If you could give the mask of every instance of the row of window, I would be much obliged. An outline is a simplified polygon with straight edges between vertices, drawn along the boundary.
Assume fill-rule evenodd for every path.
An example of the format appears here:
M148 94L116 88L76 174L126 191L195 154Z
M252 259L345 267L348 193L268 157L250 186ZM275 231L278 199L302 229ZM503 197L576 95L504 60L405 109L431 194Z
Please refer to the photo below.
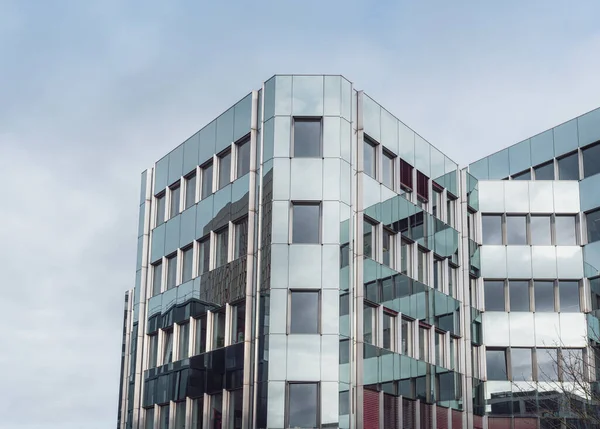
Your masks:
M246 137L235 143L231 147L217 155L194 170L175 183L171 185L163 192L158 193L155 198L155 226L159 225L200 201L226 186L233 181L247 174L250 168L250 136ZM231 164L236 165L233 169Z
M550 348L487 348L486 355L487 380L537 381L585 381L584 372L584 358L582 349Z
M484 245L567 245L577 245L577 227L576 216L572 215L516 215L484 214L482 218L482 241Z
M245 217L234 222L230 222L227 227L219 229L163 258L152 264L152 297L164 291L175 287L222 265L246 255L248 242L248 218Z
M580 312L580 285L579 281L559 280L555 281L535 280L484 280L485 311L553 312Z

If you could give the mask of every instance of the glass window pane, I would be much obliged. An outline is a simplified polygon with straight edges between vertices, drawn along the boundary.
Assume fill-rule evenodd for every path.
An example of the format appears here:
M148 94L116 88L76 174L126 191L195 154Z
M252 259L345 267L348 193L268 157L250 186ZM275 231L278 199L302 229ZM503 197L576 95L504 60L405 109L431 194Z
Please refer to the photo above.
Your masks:
M505 311L505 300L504 293L505 286L503 281L496 281L484 280L484 287L485 309L487 311Z
M376 327L375 326L375 320L376 308L366 305L365 305L363 309L363 340L365 343L374 344L375 342Z
M600 172L600 143L593 146L582 150L583 163L584 171L584 178L589 177L596 174Z
M219 157L219 172L218 185L218 189L221 189L229 184L231 179L231 153L227 152Z
M558 381L558 374L557 361L558 363L557 349L545 349L540 348L536 349L537 367L537 377L538 381Z
M164 331L164 335L163 358L162 365L172 362L173 354L173 332L171 331Z
M199 245L198 248L199 252L199 256L198 275L200 275L208 271L209 271L210 259L210 241L209 236L199 241Z
M190 207L195 204L196 184L196 175L194 174L186 177L186 188L185 207L186 209Z
M531 349L511 348L511 359L512 375L513 381L528 381L533 380L532 373L532 358Z
M183 250L183 256L182 279L182 284L192 279L193 259L193 249L191 246L190 248Z
M203 410L204 408L203 397L193 400L192 421L192 429L202 429L203 425Z
M507 375L506 354L505 350L501 350L487 349L486 352L487 374L487 380L507 380Z
M596 242L600 240L600 210L595 210L597 211L590 212L586 214L587 231L588 243Z
M403 318L401 322L401 326L402 332L401 331L402 348L401 353L405 355L412 356L412 322Z
M579 180L579 167L578 156L577 152L557 160L558 166L559 180Z
M394 328L396 323L396 319L393 315L383 312L383 325L382 329L383 331L383 348L391 350L395 350L395 333Z
M551 245L551 220L550 216L532 216L530 220L530 224L531 242L532 245Z
M526 225L526 216L506 216L507 240L507 244L512 245L522 245L527 244Z
M401 261L401 267L400 272L403 274L408 275L409 273L410 261L410 246L407 242L403 241L401 243L401 255L400 253Z
M224 347L225 343L225 312L214 312L213 315L213 349Z
M154 429L154 408L147 408L149 409L145 409L145 429Z
M218 393L210 396L209 421L209 427L216 429L222 427L222 393Z
M368 141L366 139L363 144L364 168L364 173L376 179L376 146Z
M534 167L535 176L535 180L554 180L554 162L550 162L536 167Z
M443 276L443 262L440 260L434 259L433 270L434 277L433 278L433 283L434 289L435 289L439 290L442 286Z
M169 415L170 405L166 404L168 405L163 405L159 407L159 429L168 429L169 427Z
M231 341L233 345L234 344L244 341L245 331L245 301L232 307L232 326L231 330L232 332L232 337Z
M174 187L170 187L170 218L172 218L179 214L180 198L180 188L178 184Z
M161 293L162 283L162 263L158 263L153 266L153 288L152 297Z
M160 224L164 223L165 217L165 203L166 199L164 194L156 197L156 226L160 225Z
M513 180L531 180L531 174L530 170L526 170L526 171L516 174L512 176Z
M234 238L234 259L244 256L246 256L247 252L248 232L248 220L246 217L244 220L237 222L234 226L235 237Z
M222 266L228 262L228 227L220 231L216 232L216 251L215 253L216 267Z
M560 312L579 312L580 308L579 283L576 281L559 281L558 288L559 286L559 308Z
M203 199L207 197L212 194L213 172L213 166L211 162L202 168L202 189L201 198Z
M525 281L520 281L510 280L509 283L510 311L530 311L530 303L529 286L529 282Z
M289 384L288 412L289 420L287 427L294 428L314 428L318 426L318 383L307 383L305 384Z
M575 216L555 216L555 225L556 245L577 245L576 232L576 227Z
M167 290L171 289L175 287L177 283L177 255L173 255L167 259Z
M441 218L441 201L442 193L434 189L432 195L432 213L435 217L440 218Z
M418 359L426 361L430 360L429 359L429 348L430 334L430 330L422 326L419 326L419 354Z
M554 283L550 281L534 281L535 312L554 312L555 308L554 301L555 301L554 294Z
M178 349L179 354L178 359L181 360L187 358L189 353L189 323L184 323L186 324L179 325L179 351Z
M374 250L376 249L375 238L376 238L375 225L367 221L364 221L363 226L363 251L364 257L374 259Z
M383 231L383 242L382 244L383 256L382 263L394 269L393 263L394 259L394 246L395 234L388 230L384 228Z
M569 349L563 348L561 351L561 357L562 381L580 383L585 376L584 361L581 349Z
M149 336L149 353L148 351L149 357L149 368L153 368L157 366L158 348L158 336L159 335L156 334Z
M186 402L184 401L176 403L175 422L175 429L185 429L186 411Z
M229 421L228 423L229 429L242 429L243 407L242 409L243 401L243 392L242 388L237 390L231 391L229 395L230 401L228 405L229 411Z
M482 215L482 224L483 240L483 244L497 245L502 244L502 215Z
M423 283L428 284L428 253L418 248L418 263L417 280Z
M237 145L237 167L236 178L240 178L249 172L250 168L250 140L248 139L238 144Z
M394 157L390 154L384 151L382 158L382 183L391 189L394 189Z
M203 353L206 351L206 317L202 317L194 320L196 324L195 329L195 355Z
M316 204L293 204L293 210L292 243L320 243L320 205Z
M319 309L319 292L291 291L290 312L290 333L297 334L318 333Z
M294 118L294 157L321 157L321 119L302 119Z

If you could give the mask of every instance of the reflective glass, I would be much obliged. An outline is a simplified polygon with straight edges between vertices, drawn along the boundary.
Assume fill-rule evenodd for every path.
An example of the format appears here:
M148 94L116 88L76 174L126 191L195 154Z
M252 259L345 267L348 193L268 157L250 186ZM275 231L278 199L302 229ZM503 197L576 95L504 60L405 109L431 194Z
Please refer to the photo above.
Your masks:
M158 348L158 336L159 335L155 334L148 337L149 339L148 364L149 368L153 368L157 366Z
M526 216L506 216L506 223L507 245L522 245L527 244L526 223Z
M544 132L535 136L530 139L531 143L531 165L536 165L545 162L554 158L554 148L553 129Z
M555 312L555 306L554 283L550 281L534 281L534 287L535 309L536 312Z
M196 174L193 174L186 177L185 182L186 183L185 208L186 209L190 207L195 204L196 184Z
M180 200L180 187L178 183L176 186L170 188L170 218L172 218L176 216L179 212Z
M243 389L237 389L229 393L229 402L228 406L229 412L229 416L228 425L229 429L242 429L243 409Z
M401 337L402 343L400 352L405 355L412 356L412 333L413 325L411 321L402 318L401 323Z
M319 321L319 292L315 291L292 291L290 301L290 334L309 334L318 333Z
M530 153L531 154L530 144L530 140L528 139L512 146L508 148L510 165L510 174L514 174L524 170L531 165Z
M372 143L365 139L363 143L363 154L364 158L363 162L364 168L364 173L376 179L376 147L374 143Z
M249 138L237 144L237 167L236 178L240 178L249 172L250 168L250 140Z
M531 180L531 172L530 170L526 170L526 171L521 172L512 176L512 179L515 180Z
M429 359L429 355L430 333L430 329L426 328L422 326L419 326L419 354L418 359L426 361L430 360Z
M170 405L168 404L166 405L161 405L159 408L159 429L169 429L169 417Z
M182 251L182 264L183 262L182 271L182 284L192 279L193 261L193 247L190 247Z
M179 347L178 354L179 352L178 359L181 360L187 358L189 353L189 323L184 323L186 324L179 325Z
M292 243L319 243L320 239L320 204L294 204L293 208Z
M577 152L570 155L564 157L557 160L558 166L558 175L560 180L579 180L579 167L578 156Z
M575 216L555 216L555 236L557 245L577 245L576 234L576 227Z
M555 127L553 130L554 138L554 151L556 157L578 148L578 129L577 118Z
M507 380L506 352L503 348L502 350L487 349L486 352L487 376L487 380Z
M417 280L423 283L428 284L428 253L421 249L418 249L417 274Z
M289 419L287 427L294 428L313 428L318 426L318 383L290 383L288 386L288 419Z
M579 312L580 308L579 283L576 281L564 281L560 280L558 285L559 295L559 308L560 312Z
M561 356L560 362L562 371L562 381L569 382L576 382L577 384L581 383L582 377L585 377L584 361L581 349L570 349L564 348L560 350ZM596 366L598 363L596 360Z
M216 232L216 240L215 259L216 267L222 266L228 262L228 228L225 228L220 231Z
M241 257L246 255L247 251L248 233L248 220L246 217L245 219L234 224L234 230L235 234L234 241L234 259Z
M195 345L194 349L195 355L203 353L206 351L206 317L202 317L195 320Z
M218 394L211 395L209 400L210 405L209 412L209 428L220 429L222 426L222 401L223 403L222 393L216 393Z
M175 422L175 429L185 429L186 413L186 403L187 402L183 401L182 402L178 402L176 403Z
M209 271L210 259L210 237L206 237L198 242L199 243L198 250L199 257L198 260L198 275L200 275L208 271Z
M212 348L215 349L219 348L224 347L225 343L225 324L226 322L225 317L225 313L222 311L213 313L213 344Z
M218 190L223 188L230 183L231 179L230 180L231 170L231 153L229 150L228 152L219 156L219 165Z
M532 356L531 349L527 348L511 348L511 359L512 377L513 381L528 381L533 380L532 367Z
M383 325L382 329L383 335L383 345L382 343L383 348L395 351L395 332L396 320L395 316L384 312L383 315Z
M582 150L583 163L584 171L584 178L589 177L596 174L600 172L600 143L591 147Z
M507 148L501 151L496 153L489 156L489 180L501 179L505 178L509 176L509 152Z
M531 245L551 245L551 216L531 216L530 223Z
M535 180L554 180L554 162L550 162L536 167L534 167L535 176Z
M529 285L529 281L522 281L510 280L509 283L510 311L530 311L530 304Z
M164 223L165 218L165 214L166 200L164 192L162 195L156 197L156 220L155 225L157 226L163 223Z
M321 157L321 119L302 119L294 118L294 157Z
M203 410L204 408L203 397L193 400L192 419L192 425L191 429L202 429L203 425Z
M231 333L232 331L231 343L234 344L244 341L245 331L245 302L242 302L232 307L232 322Z
M388 230L384 228L383 233L383 240L382 244L383 256L382 263L394 269L393 263L394 259L394 248L395 234Z
M558 362L557 349L549 349L540 348L536 349L537 367L537 381L558 381L558 371L557 364Z
M385 151L384 150L382 158L382 183L391 189L394 189L394 157L390 154Z
M155 296L161 293L162 285L162 263L158 263L153 266L153 285L152 296Z
M363 339L365 343L375 344L375 340L376 330L375 322L376 308L369 306L365 305L363 311Z
M487 311L505 311L505 303L504 290L505 288L504 281L498 281L484 280L484 287L485 309Z
M145 410L145 429L154 429L154 407L146 409Z
M164 331L163 342L163 357L162 364L172 363L173 353L173 331Z
M375 242L376 236L376 232L375 225L367 221L363 221L363 255L368 258L374 259L375 255L375 251L377 247Z
M201 199L205 198L212 194L213 172L213 167L212 163L205 165L202 169L202 186Z
M177 255L173 255L167 259L167 290L171 289L175 287L177 283Z
M591 212L586 213L587 233L588 244L589 243L595 242L600 240L600 210L596 210Z
M502 215L482 215L482 224L483 240L483 244L502 244Z
M409 274L410 262L410 256L411 252L410 250L410 246L407 242L403 241L401 243L400 255L401 259L401 263L400 272L403 274L407 275Z

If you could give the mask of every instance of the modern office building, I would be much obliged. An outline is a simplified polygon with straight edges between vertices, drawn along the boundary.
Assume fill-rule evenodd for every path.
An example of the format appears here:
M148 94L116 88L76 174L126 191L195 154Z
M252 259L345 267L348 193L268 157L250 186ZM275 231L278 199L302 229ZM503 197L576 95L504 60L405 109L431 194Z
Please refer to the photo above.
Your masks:
M126 293L118 429L278 428L556 428L587 424L588 400L596 385L595 346L599 340L600 264L600 148L600 110L596 110L476 162L463 169L342 76L274 76L143 172L139 205L138 251L135 288Z

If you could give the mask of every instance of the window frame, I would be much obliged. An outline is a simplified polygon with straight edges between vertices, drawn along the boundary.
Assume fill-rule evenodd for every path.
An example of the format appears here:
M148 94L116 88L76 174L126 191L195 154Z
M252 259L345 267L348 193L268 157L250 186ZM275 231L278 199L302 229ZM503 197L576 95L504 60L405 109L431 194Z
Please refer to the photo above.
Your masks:
M382 264L386 265L392 269L395 269L396 265L396 247L397 233L390 228L383 226L382 229L382 233L381 260ZM386 234L388 237L388 246L387 253L384 246L386 239L385 240ZM386 263L385 259L386 252L388 255L388 262Z
M181 276L179 284L182 284L192 280L195 276L194 275L194 262L195 258L194 249L193 243L181 248ZM185 257L188 251L191 255L189 263L190 264L189 271L189 278L185 278L186 269L188 268Z
M585 212L586 236L586 243L588 244L600 241L600 207L592 210ZM598 216L594 222L590 222L589 219L590 215ZM593 235L595 235L595 239L591 239Z
M398 314L395 312L386 308L382 308L382 324L381 343L381 347L394 352L398 352L397 341L397 332ZM389 336L390 346L385 348L386 331L384 322L386 317L389 318L390 325L389 330Z
M322 232L323 214L323 210L322 201L303 201L293 200L290 202L289 223L289 234L288 239L290 244L322 244L323 233ZM317 242L294 241L294 223L295 207L298 206L318 206L319 215L318 218L318 238Z
M315 428L321 428L321 387L319 381L286 381L285 404L285 428L291 428L297 426L291 426L290 417L291 419L290 410L291 401L290 388L291 385L315 385L316 387L315 403L316 407L316 423Z
M174 362L174 331L173 327L165 329L161 329L162 333L161 359L161 365L166 365L166 364ZM170 352L170 360L167 360L168 347L168 343L167 338L169 338L171 347Z
M185 186L184 194L185 192L184 201L184 211L196 204L198 200L197 196L198 192L198 177L197 170L195 169L184 177L184 188ZM190 192L190 188L189 184L193 182L194 184L193 194L192 197L192 201L189 201Z
M190 337L191 327L188 319L187 319L181 323L176 323L177 327L177 360L181 360L190 357L190 344L191 346ZM182 339L185 335L185 332L181 332L187 328L187 353L182 357Z
M209 197L215 192L215 164L213 158L212 158L200 166L200 188L199 190L200 194L199 199L200 201ZM207 195L204 194L205 189L205 180L210 176L210 189L207 189ZM210 169L210 173L206 172L209 167Z
M396 183L396 162L397 156L383 146L382 147L381 175L381 183L385 186L392 190L396 191L397 188ZM386 183L384 172L384 164L385 166L388 159L389 161L389 171L391 183Z
M210 233L196 240L198 249L196 257L197 261L197 277L210 271L212 266L211 261L211 248L211 235ZM208 258L207 263L205 268L201 261L201 257L204 261L203 255L204 257L203 250L208 250ZM204 243L208 243L206 247L204 247Z
M235 172L234 181L244 176L250 172L251 164L251 134L249 133L243 137L239 139L234 143L235 161ZM240 162L240 149L246 145L248 145L248 164L245 172L240 175L240 165L242 165Z
M249 219L248 215L246 215L232 222L233 228L233 260L246 256L248 251L249 229L249 225L248 221ZM245 250L243 254L239 252L238 234L239 230L245 223L246 227L245 236L246 241L245 246Z
M167 219L166 216L167 201L166 194L166 190L164 190L154 196L155 207L154 226L157 227L165 223ZM161 211L160 207L162 203L162 216L159 222L159 216Z
M182 181L178 180L168 187L169 195L168 206L169 204L169 211L168 209L169 216L168 218L169 220L179 215L181 211L181 182ZM174 205L174 197L175 193L177 196L177 201Z
M557 180L578 180L576 181L582 180L582 169L580 163L579 151L573 151L575 152L568 153L556 158L557 168ZM576 161L577 169L577 178L573 179L574 178L563 178L561 174L561 162L568 159L573 159ZM563 169L566 171L566 168ZM564 163L563 166L564 168Z
M322 305L322 295L320 289L305 289L293 288L289 290L287 301L288 310L287 315L287 331L286 329L288 335L320 335L322 332L322 319L321 315ZM293 294L317 294L317 309L316 332L296 332L293 330L292 323L294 310L293 307Z
M300 158L317 159L323 157L323 116L293 116L292 119L291 133L290 144L290 158ZM296 129L296 122L310 122L319 123L319 154L315 156L301 156L297 155L295 151Z
M165 291L175 288L179 284L178 271L179 256L177 251L168 255L166 258L166 266L167 270L166 277L166 282L164 286ZM175 271L173 275L173 284L170 284L171 272L171 268L174 266Z
M378 160L378 146L380 145L377 141L366 134L364 134L363 139L363 153L362 151L363 159L363 173L372 178L379 181L379 169L380 171ZM373 176L367 172L366 165L365 156L366 148L365 144L371 146L373 150L373 162L371 166L373 169Z
M163 257L158 260L152 264L152 280L150 297L156 296L161 294L163 290L163 286L164 286L166 282L164 280L165 273L163 261ZM157 267L160 267L159 286L156 292L156 273Z
M231 175L232 177L232 157L233 159L231 147L229 147L222 151L216 156L217 160L217 172L216 174L217 178L217 182L216 191L223 189L227 186L232 182ZM228 177L221 177L223 159L227 158L229 156L229 172ZM222 179L226 180L227 182L223 184L221 182Z
M586 170L586 160L585 156L586 152L589 153L593 150L597 152L596 154L600 159L600 141L591 144L586 146L580 149L581 157L580 165L583 170L583 179L594 176L595 175L600 174L600 168L596 168L590 175ZM587 163L588 166L592 165L596 165L596 163Z
M414 343L413 339L414 335L414 325L415 321L402 315L401 319L400 330L400 341L401 343L399 348L398 353L411 357L414 357ZM403 327L406 326L406 339L403 333ZM406 354L405 352L404 347L406 346Z
M213 269L215 269L228 264L230 261L229 253L230 247L230 240L229 225L222 227L217 230L213 232L214 236L213 245L212 243L211 253L213 256L211 259ZM226 238L224 242L226 247L225 252L225 261L222 263L220 263L219 258L219 248L220 242L219 240L222 234L226 234Z

